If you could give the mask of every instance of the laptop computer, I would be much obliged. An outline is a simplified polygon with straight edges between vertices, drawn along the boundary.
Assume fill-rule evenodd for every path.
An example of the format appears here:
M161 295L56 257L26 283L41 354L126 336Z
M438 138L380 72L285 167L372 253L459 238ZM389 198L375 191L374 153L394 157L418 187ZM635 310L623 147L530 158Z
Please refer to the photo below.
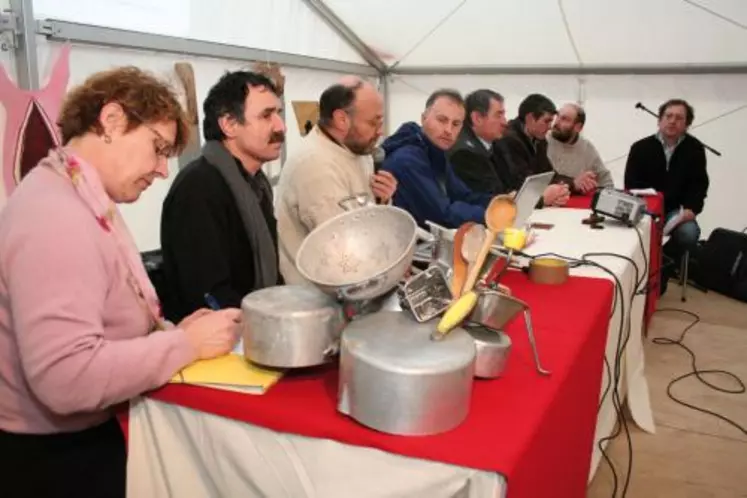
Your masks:
M516 195L514 201L517 207L517 212L514 227L521 228L527 224L530 217L534 211L538 202L543 195L545 190L555 175L555 171L528 176L525 180L521 188Z

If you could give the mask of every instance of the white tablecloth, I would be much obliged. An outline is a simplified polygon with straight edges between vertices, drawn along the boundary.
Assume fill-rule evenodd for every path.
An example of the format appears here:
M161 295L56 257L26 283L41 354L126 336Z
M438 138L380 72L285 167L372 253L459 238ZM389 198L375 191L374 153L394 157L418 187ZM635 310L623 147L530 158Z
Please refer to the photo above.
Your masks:
M613 256L595 256L587 258L611 270L619 280L623 289L625 316L630 318L629 329L626 322L623 328L622 341L628 338L620 364L620 381L618 387L621 401L627 400L633 419L640 428L653 434L655 428L647 383L644 373L644 360L642 335L646 294L637 295L631 300L638 281L648 282L648 262L650 249L651 219L647 216L635 227L628 227L610 220L605 222L602 229L593 229L581 222L590 215L590 210L557 208L547 208L535 211L529 220L533 223L547 223L555 225L551 230L536 230L537 240L523 252L533 256L550 252L571 258L579 258L589 253L613 253L631 258L638 267L638 276L634 266L624 259ZM609 326L606 354L611 376L604 374L601 397L606 391L598 417L589 481L594 476L602 455L596 442L612 433L617 419L610 385L615 367L622 309L619 300ZM612 277L601 269L587 266L571 269L571 275L605 278L613 281Z
M140 399L131 406L128 466L128 498L166 497L280 497L435 498L493 498L506 496L506 481L497 474L401 456L326 440L281 433L150 399ZM554 223L554 229L538 232L538 240L525 252L532 254L554 252L570 257L579 257L588 252L611 252L631 257L643 272L649 246L650 222L645 219L638 228L643 239L643 252L634 228L608 226L602 230L593 230L580 222L589 211L572 209L544 209L532 215L532 222ZM620 397L624 398L626 391L635 421L645 430L653 431L654 426L643 369L642 328L644 296L637 296L632 303L630 335L623 359ZM624 289L626 315L631 306L630 297L635 286L635 270L631 264L619 258L595 256L595 261L607 267L619 278ZM595 440L610 434L617 417L608 393L599 413ZM618 305L610 323L607 352L610 369L614 368L621 309ZM577 268L571 274L612 279L599 269ZM590 478L599 464L600 454L595 443ZM604 378L603 391L611 380Z

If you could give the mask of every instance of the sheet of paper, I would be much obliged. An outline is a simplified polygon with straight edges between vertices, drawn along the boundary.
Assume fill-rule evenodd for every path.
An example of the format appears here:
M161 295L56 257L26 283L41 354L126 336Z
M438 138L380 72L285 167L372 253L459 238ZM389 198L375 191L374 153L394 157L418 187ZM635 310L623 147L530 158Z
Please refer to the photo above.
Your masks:
M665 224L663 232L663 236L668 236L682 221L683 209L681 206L678 214L674 216Z
M630 193L634 195L641 196L656 196L657 194L656 190L652 188L646 188L644 189L630 189Z

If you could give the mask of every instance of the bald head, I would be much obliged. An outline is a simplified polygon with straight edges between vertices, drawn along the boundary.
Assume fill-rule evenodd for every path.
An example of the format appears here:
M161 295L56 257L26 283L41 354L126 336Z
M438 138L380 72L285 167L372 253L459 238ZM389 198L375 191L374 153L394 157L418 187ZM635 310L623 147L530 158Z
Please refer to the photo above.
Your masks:
M356 76L344 76L335 84L326 89L320 97L319 109L320 113L319 124L333 137L352 151L360 155L371 154L381 134L383 121L383 98L373 84Z

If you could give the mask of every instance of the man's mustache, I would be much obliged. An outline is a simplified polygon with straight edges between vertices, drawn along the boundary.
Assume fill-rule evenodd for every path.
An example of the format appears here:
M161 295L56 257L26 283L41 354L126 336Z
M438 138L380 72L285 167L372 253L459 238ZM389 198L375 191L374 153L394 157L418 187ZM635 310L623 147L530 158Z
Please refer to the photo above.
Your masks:
M270 137L269 143L273 144L276 143L284 143L285 139L285 133L283 132L273 132Z

